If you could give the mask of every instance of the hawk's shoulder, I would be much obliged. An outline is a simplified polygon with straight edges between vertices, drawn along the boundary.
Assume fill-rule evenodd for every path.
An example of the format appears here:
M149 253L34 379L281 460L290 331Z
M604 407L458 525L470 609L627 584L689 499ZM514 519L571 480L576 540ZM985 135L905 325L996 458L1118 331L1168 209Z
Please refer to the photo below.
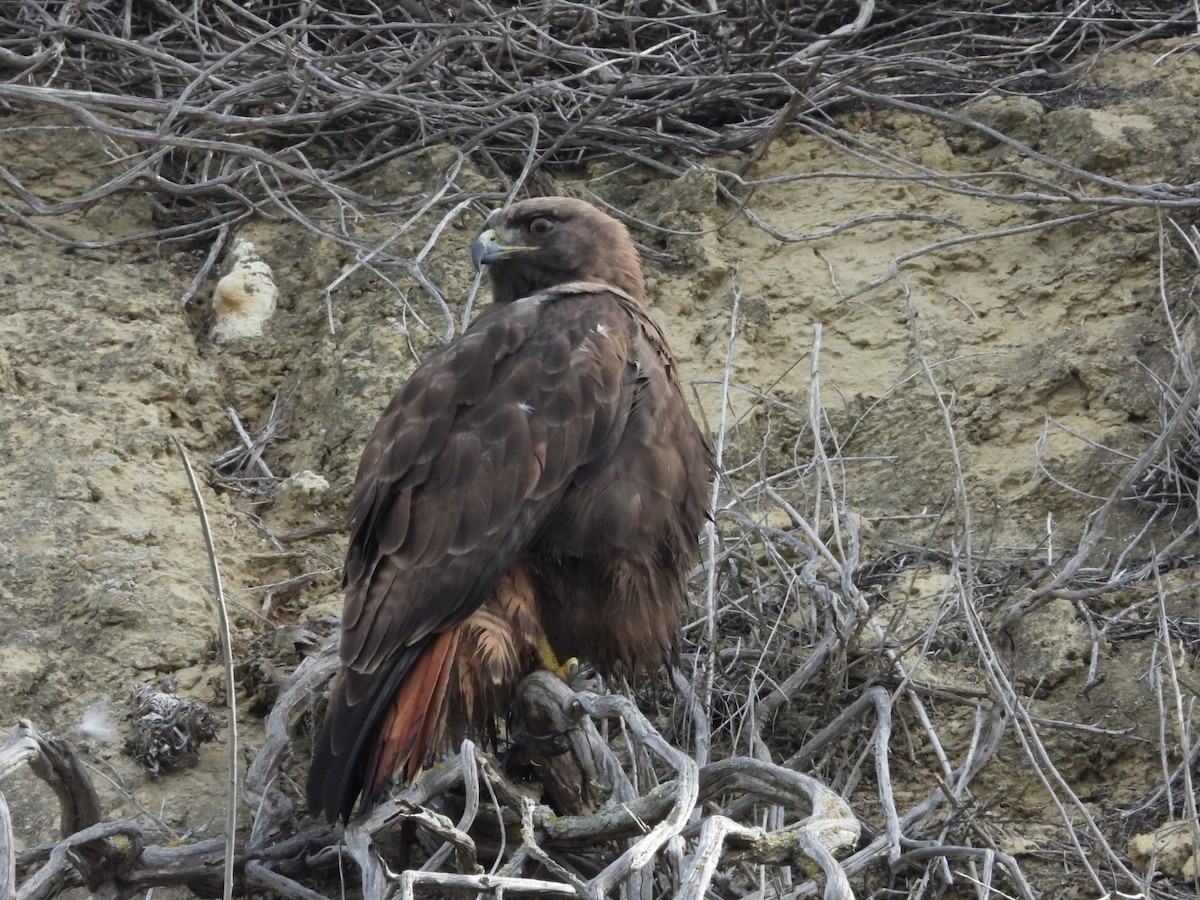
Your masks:
M347 589L342 657L359 671L378 665L393 636L415 640L461 619L480 602L532 541L573 478L606 462L621 434L630 410L631 355L642 331L621 294L597 284L569 284L487 310L458 338L422 362L392 401L366 444L350 509L351 531L344 578ZM404 592L405 604L384 602L397 591Z

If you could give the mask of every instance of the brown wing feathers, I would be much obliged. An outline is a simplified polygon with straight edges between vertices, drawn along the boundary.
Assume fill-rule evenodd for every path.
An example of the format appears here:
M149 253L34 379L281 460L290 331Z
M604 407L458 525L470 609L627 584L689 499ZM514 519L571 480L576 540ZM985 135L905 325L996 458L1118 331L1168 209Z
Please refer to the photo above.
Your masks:
M561 656L588 654L602 668L659 664L674 643L685 574L702 520L709 457L676 383L665 343L641 305L641 272L622 226L582 202L553 198L520 203L492 215L472 251L492 269L494 302L460 338L422 364L392 401L368 442L358 472L346 566L341 662L308 780L310 810L347 818L360 791L367 808L396 773L409 779L445 738L483 727L506 706L514 686L532 668L537 639L544 630ZM530 225L540 218L553 221L550 229Z

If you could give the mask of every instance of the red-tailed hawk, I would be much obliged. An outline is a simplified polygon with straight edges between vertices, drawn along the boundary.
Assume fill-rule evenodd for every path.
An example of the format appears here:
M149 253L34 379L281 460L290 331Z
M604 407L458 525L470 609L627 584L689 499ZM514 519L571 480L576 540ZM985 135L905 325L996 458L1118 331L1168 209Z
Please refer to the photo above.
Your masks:
M712 460L685 401L667 342L647 311L638 256L623 225L583 201L557 197L522 201L491 214L472 246L473 261L490 269L494 301L461 336L424 361L394 398L367 443L358 471L344 579L341 661L309 775L308 800L311 812L348 818L358 795L368 809L396 775L411 779L431 753L487 725L504 712L519 681L538 665L540 639L561 659L578 656L604 673L653 667L666 661L676 645L687 572L695 557Z

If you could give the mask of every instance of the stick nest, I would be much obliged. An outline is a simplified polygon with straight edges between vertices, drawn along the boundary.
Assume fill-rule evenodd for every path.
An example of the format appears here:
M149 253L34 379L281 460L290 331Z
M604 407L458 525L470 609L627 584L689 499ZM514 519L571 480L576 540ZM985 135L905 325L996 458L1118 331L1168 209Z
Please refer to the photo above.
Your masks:
M749 0L726 7L712 2L496 3L479 0L444 5L414 1L377 6L352 2L197 3L49 3L32 0L0 8L0 108L9 114L58 110L128 148L113 152L113 178L84 196L54 202L38 197L7 170L0 175L35 213L62 212L131 189L157 195L172 221L146 239L197 241L253 212L299 218L304 196L330 195L354 206L370 203L345 186L350 178L398 156L436 144L453 145L504 185L582 163L657 165L689 157L759 149L787 123L821 120L830 111L861 102L863 90L944 106L987 91L1064 95L1100 48L1183 31L1189 12L1172 3L1107 4L1091 15L1013 3L898 3Z

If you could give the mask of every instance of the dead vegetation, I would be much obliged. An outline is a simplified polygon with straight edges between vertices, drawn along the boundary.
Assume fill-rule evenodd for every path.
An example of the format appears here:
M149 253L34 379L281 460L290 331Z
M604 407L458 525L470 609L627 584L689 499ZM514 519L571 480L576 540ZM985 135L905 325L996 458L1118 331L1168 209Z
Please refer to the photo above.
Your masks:
M384 209L393 217L518 194L531 179L546 189L556 170L597 161L679 175L708 155L743 150L747 162L724 180L733 202L746 191L738 178L786 127L806 126L838 138L831 114L865 103L885 103L929 113L989 92L1035 95L1049 104L1065 103L1096 56L1140 40L1186 33L1196 13L1169 3L1086 4L1072 10L1028 10L1023 4L746 2L733 14L714 5L544 3L503 5L474 0L440 9L421 2L399 4L386 15L370 5L280 2L269 4L22 3L2 14L0 99L12 128L64 128L62 115L102 145L111 160L111 177L84 193L66 198L39 197L11 168L0 169L0 179L19 201L3 203L10 217L55 237L45 217L116 202L129 190L144 192L158 204L162 224L151 233L114 237L113 242L177 241L210 249L184 300L210 275L236 227L254 215L295 220L317 233L356 246L353 223ZM499 188L495 193L466 192L449 170L440 191L395 207L356 192L353 180L393 158L442 143L475 161ZM1111 184L1118 197L1089 199L1059 185L1031 185L1027 202L1082 203L1099 211L1123 202L1192 203L1183 186ZM327 221L312 217L317 204L333 204L337 214Z
M1074 4L1037 12L1025 4L745 3L736 10L663 4L458 4L452 14L409 2L387 17L362 4L28 4L6 7L0 25L4 130L73 129L104 146L112 165L107 180L74 197L39 197L11 166L0 167L6 218L62 241L53 216L115 203L132 190L153 198L161 226L117 241L180 242L205 249L184 303L204 284L238 226L254 215L287 219L352 248L359 268L399 267L446 321L434 334L452 334L456 319L423 264L442 229L472 203L552 186L555 174L582 163L713 175L731 216L743 216L781 242L811 241L820 235L778 233L754 213L752 164L788 129L820 136L880 180L999 199L1038 212L1030 223L941 239L906 254L843 298L857 298L924 254L1031 230L1055 229L1149 207L1160 215L1160 305L1171 339L1170 365L1156 373L1160 406L1138 454L1097 446L1113 475L1073 546L1063 546L1050 522L1044 543L1019 555L992 552L969 497L952 394L924 352L922 325L909 306L908 333L948 451L947 500L925 543L865 557L859 517L845 501L845 435L828 419L822 394L820 326L808 336L809 395L801 406L761 397L792 435L794 458L735 439L737 422L710 422L723 475L713 486L714 521L694 583L697 605L671 695L644 690L642 712L619 693L566 694L535 680L524 696L568 737L572 752L545 756L542 771L567 763L560 794L537 795L473 744L342 834L306 819L295 784L315 700L334 668L331 646L300 664L284 684L240 790L244 825L233 860L237 890L309 898L356 880L367 897L465 892L640 896L1038 896L1048 869L1076 895L1190 896L1194 889L1132 862L1125 841L1137 829L1199 829L1192 778L1198 752L1184 661L1197 644L1193 581L1169 588L1163 574L1197 564L1200 384L1195 375L1198 200L1194 183L1125 181L1048 156L958 107L987 92L1066 103L1097 56L1148 38L1196 34L1195 10L1174 4ZM1089 631L1088 686L1098 683L1103 644L1152 634L1161 785L1121 822L1102 815L1046 742L1063 731L1086 741L1125 741L1132 724L1045 720L1032 710L1038 686L1020 662L1031 619L1054 603L1072 606ZM21 723L0 752L0 776L29 761L63 799L62 842L16 852L0 796L0 896L49 897L83 883L99 895L122 896L169 884L219 892L225 840L155 847L137 822L108 822L71 749ZM947 174L882 150L838 126L838 112L877 105L935 118L978 139L1017 148L1044 170ZM386 202L359 194L356 180L377 166L434 143L449 144L499 186L491 194L463 185L453 165L432 193ZM283 400L254 437L229 409L242 443L212 462L218 483L261 497L276 481L263 456L280 431ZM993 815L1010 789L997 767L1032 772L1049 828L1022 844L1021 826ZM392 259L387 245L364 244L356 225L385 214L407 228L431 211L441 222L416 259ZM892 603L917 572L937 589L917 616ZM1134 507L1141 521L1115 553L1106 549L1117 513ZM735 290L728 320L730 355L743 322ZM723 392L738 391L730 364L707 379ZM1141 601L1117 607L1111 598L1136 587ZM737 150L738 167L705 160Z

